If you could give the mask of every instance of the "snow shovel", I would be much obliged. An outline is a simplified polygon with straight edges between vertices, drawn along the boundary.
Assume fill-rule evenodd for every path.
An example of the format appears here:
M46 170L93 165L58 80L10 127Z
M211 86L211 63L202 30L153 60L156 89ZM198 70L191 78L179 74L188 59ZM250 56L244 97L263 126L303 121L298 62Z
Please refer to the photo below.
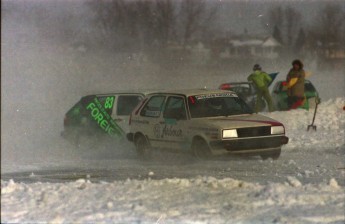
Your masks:
M308 125L307 130L308 132L310 128L311 130L311 128L315 131L317 130L317 126L315 125L314 124L315 119L316 115L319 102L318 98L315 98L316 105L315 106L314 113L313 117L312 124Z

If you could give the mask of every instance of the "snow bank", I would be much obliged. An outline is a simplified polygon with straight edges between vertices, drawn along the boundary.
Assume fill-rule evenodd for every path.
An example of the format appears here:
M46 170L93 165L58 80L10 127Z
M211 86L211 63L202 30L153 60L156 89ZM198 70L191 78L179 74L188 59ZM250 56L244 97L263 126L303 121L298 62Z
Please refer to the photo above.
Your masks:
M302 185L297 179L290 177L283 183L271 183L267 185L260 185L227 178L221 180L211 177L197 177L192 179L134 180L95 183L91 183L89 180L81 179L74 182L54 184L50 183L34 183L30 184L16 183L12 181L1 181L1 212L2 222L9 222L13 223L30 222L70 223L74 222L137 223L230 223L261 223L276 222L281 223L290 222L315 222L322 223L335 222L344 223L344 188L339 186L335 180L331 179L328 184L310 185Z
M307 131L307 127L312 121L314 110L307 111L303 109L287 111L268 113L264 114L285 124L286 134L290 139L289 144L284 147L284 149L300 149L307 148L318 149L345 148L345 143L344 139L345 133L345 112L343 108L345 104L345 98L334 98L320 104L316 115L315 124L317 127L317 131L311 130Z

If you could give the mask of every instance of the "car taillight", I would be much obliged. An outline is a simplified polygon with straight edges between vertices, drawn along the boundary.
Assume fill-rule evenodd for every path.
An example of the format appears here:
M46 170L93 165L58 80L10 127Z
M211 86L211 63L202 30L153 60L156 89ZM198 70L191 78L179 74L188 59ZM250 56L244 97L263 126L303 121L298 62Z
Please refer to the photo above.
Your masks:
M222 84L220 87L220 89L224 90L228 90L232 87L228 84Z

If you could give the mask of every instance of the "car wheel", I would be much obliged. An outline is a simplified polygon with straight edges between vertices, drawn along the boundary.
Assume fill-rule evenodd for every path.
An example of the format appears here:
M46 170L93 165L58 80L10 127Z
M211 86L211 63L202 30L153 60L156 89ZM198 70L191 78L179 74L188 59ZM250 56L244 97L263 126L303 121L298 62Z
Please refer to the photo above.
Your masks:
M140 158L143 159L150 159L151 157L151 148L147 140L143 135L139 135L135 140L135 144L137 153Z
M277 108L279 111L283 111L283 108L280 103L279 105L278 103Z
M195 157L200 160L205 160L211 157L212 154L208 145L203 139L195 139L193 142L192 147L192 151Z
M263 160L265 160L269 158L273 158L271 159L276 160L280 157L281 151L281 149L277 150L276 150L268 152L265 153L260 155Z
M265 111L263 110L266 108L266 104L265 100L262 99L261 106L261 111Z

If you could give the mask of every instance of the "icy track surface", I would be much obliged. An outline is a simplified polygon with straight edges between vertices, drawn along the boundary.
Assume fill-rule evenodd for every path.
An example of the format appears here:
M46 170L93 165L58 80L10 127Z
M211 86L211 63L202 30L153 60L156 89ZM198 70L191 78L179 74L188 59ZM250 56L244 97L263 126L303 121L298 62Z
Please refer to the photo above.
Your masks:
M344 97L321 102L315 123L317 131L305 131L312 119L313 111L298 110L286 112L263 113L284 123L290 142L283 149L281 157L277 161L269 160L263 161L259 158L237 158L219 159L203 162L197 162L179 155L156 154L154 161L148 162L139 161L136 157L133 148L112 147L73 150L67 143L58 138L46 146L50 156L36 154L34 158L26 157L14 162L3 160L1 188L1 212L2 222L15 223L29 222L72 223L78 222L135 223L344 223L345 180L345 151L344 136L345 124Z
M3 222L18 223L24 222L78 223L82 222L89 223L99 222L120 223L273 223L344 223L344 189L338 186L337 182L332 178L328 184L310 185L302 185L295 177L288 177L286 182L281 184L273 183L266 185L255 184L227 178L221 180L211 177L198 177L190 179L137 180L117 181L111 183L103 182L97 184L81 179L74 182L53 184L49 183L39 183L27 184L8 181L1 183L2 193L2 209L1 214Z

